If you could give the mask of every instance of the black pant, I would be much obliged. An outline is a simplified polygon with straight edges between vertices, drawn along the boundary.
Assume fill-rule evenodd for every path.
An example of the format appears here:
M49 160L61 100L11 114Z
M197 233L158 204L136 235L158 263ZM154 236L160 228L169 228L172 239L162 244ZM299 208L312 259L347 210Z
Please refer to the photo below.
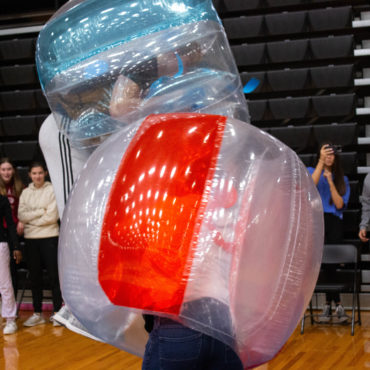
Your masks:
M52 291L53 304L54 312L58 311L61 307L62 303L62 299L59 282L57 259L58 237L50 237L52 238L32 239L26 239L26 247L27 265L29 269L31 285L32 285L32 295L34 311L38 313L42 312L43 282L43 273L42 266L44 265L47 271Z
M337 244L342 243L343 237L343 221L338 217L333 214L329 213L324 213L325 233L325 244ZM325 270L325 274L333 280L336 278L336 273L337 265L326 265L322 265L322 269ZM336 303L340 302L340 296L338 292L326 292L326 301L329 305L333 301Z

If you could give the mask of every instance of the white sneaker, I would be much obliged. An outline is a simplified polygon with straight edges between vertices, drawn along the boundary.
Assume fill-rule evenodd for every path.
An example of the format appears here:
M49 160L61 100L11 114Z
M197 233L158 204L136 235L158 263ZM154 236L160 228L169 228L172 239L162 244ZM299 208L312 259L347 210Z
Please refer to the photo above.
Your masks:
M331 306L326 304L324 307L322 312L319 316L319 322L322 323L326 323L330 321L331 317Z
M50 322L52 322L54 327L57 327L62 326L57 320L56 321L54 317L55 315L55 314L51 316L50 317Z
M10 334L14 334L17 330L18 329L15 320L7 320L6 324L3 330L3 334L5 335Z
M343 306L340 303L336 308L335 314L336 314L338 322L341 323L345 323L349 320L349 316L346 313Z
M45 322L44 318L42 317L40 313L34 313L31 317L26 320L23 325L27 327L32 327L37 325L44 324Z

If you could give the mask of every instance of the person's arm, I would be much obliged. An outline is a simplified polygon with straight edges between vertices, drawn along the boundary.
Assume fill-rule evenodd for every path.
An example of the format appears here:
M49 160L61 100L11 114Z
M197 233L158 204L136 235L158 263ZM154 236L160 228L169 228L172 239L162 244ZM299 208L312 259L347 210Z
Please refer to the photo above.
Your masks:
M369 240L366 236L367 228L370 222L370 174L368 174L365 178L364 182L363 187L362 195L360 197L360 201L362 205L362 209L360 226L359 237L363 242L367 242Z
M58 210L56 200L52 186L48 189L47 198L47 208L43 210L43 212L42 216L34 219L29 222L31 225L40 226L53 224L57 222L59 218Z
M17 234L21 236L22 234L23 236L24 230L24 224L20 221L18 221L16 229L17 230Z
M19 244L16 229L15 223L14 223L11 211L11 208L8 199L4 197L1 202L4 217L6 222L7 228L8 241L13 255L13 257L16 261L16 263L19 263L22 257L21 253L19 249Z
M333 149L329 148L327 148L327 145L323 145L320 150L320 156L315 169L311 176L315 184L316 185L317 185L320 179L321 174L324 168L324 165L325 157L330 154L333 154Z
M40 217L44 214L44 210L40 209L31 209L27 204L26 200L25 191L23 191L20 197L18 211L18 219L24 224L28 223L35 219Z
M343 197L339 194L334 183L331 172L327 170L324 171L324 176L327 180L329 185L331 196L331 198L336 208L339 210L343 208L345 204ZM348 197L349 195L349 186L346 182L346 196L348 191Z
M132 111L137 108L140 104L142 99L140 98L141 92L139 85L134 82L129 78L125 76L120 75L114 85L109 109L111 117L118 118Z

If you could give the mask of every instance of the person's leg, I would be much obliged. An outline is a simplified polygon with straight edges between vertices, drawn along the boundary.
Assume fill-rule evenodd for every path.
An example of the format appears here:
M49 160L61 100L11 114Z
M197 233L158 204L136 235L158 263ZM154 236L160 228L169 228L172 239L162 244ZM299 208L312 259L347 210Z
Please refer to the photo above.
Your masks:
M12 282L12 284L14 292L14 296L17 297L18 284L17 271L17 265L14 259L12 257L10 260L10 270Z
M211 342L211 352L204 368L204 370L243 370L243 366L239 358L232 348L231 348L217 339L212 338L208 337Z
M51 286L52 291L53 307L55 313L61 308L62 304L62 299L59 280L57 260L57 254L58 238L56 237L42 239L40 246L41 256L46 268Z
M325 235L325 244L334 244L341 243L343 238L342 220L338 217L332 214L328 213L324 213ZM331 310L331 304L333 300L336 304L339 300L340 301L338 293L334 292L327 292L325 295L325 300L326 302L320 315L319 320L321 322L328 322L332 313ZM325 264L321 266L321 268L325 275L325 279L335 280L336 266L331 264Z
M0 245L0 291L2 299L2 304L1 313L3 318L10 319L16 319L16 305L12 283L11 278L9 265L10 263L10 259L9 248L7 243L1 242Z
M203 334L184 326L179 323L168 319L156 317L153 330L150 334L145 353L143 363L142 370L204 370L204 365L202 351Z
M35 313L42 313L42 277L41 258L39 244L39 239L26 239L27 266L29 270L29 278L31 283L33 306Z
M325 244L338 244L342 242L343 240L343 221L338 217L332 214L326 213L324 213L325 235Z

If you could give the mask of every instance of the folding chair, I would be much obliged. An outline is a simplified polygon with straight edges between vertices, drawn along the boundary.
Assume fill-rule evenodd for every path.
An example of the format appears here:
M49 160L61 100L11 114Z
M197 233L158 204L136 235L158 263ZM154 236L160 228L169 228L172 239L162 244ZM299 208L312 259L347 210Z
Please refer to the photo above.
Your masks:
M354 328L355 324L361 325L360 305L359 294L360 271L359 268L359 258L360 254L358 249L355 245L349 244L325 244L324 249L322 263L325 264L333 264L337 265L344 264L352 264L351 269L345 269L337 268L338 281L332 283L332 280L322 279L322 274L320 274L318 282L315 288L314 294L327 292L352 293L352 314L350 318L351 320L351 335L354 335ZM315 319L320 314L314 314L312 306L312 298L309 305L309 314L304 315L301 322L301 334L305 333L304 332L305 319L309 317L311 321L311 324L318 323ZM341 274L344 279L338 279ZM356 309L357 311L357 321L355 317Z

